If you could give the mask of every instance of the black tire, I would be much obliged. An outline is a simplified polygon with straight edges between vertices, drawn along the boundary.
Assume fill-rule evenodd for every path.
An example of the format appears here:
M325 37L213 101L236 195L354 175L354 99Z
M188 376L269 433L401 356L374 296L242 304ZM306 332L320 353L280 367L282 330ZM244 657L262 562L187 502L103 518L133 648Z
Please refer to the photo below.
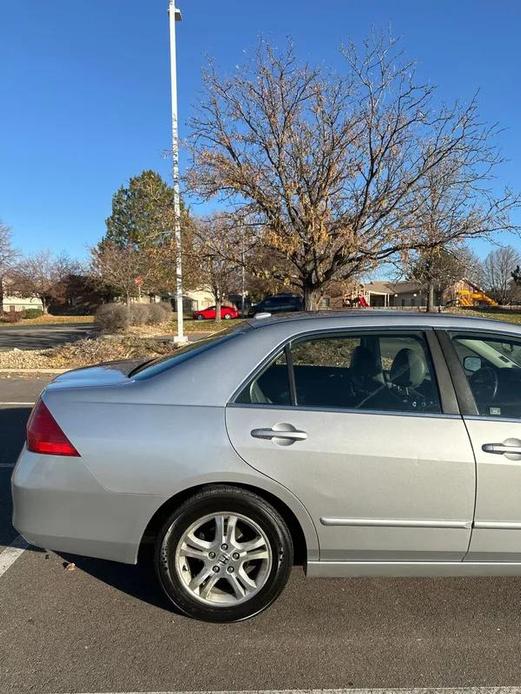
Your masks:
M275 508L258 495L243 489L222 485L216 485L192 496L170 515L156 539L155 556L154 562L159 581L168 598L179 611L192 618L212 622L233 622L245 620L259 614L275 601L286 585L293 563L293 545L291 535L284 520ZM186 530L196 521L212 513L239 514L254 522L260 527L267 538L271 551L271 568L263 586L253 597L235 605L214 606L200 601L190 593L177 573L175 565L175 555L178 544Z
M200 314L197 315L197 320L204 320L204 316Z

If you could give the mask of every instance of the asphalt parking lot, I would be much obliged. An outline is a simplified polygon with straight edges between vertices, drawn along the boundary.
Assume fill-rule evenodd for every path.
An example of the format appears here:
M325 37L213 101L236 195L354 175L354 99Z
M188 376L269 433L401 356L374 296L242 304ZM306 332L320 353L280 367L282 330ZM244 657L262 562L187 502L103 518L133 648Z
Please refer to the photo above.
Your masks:
M93 333L93 325L77 324L62 324L60 325L32 325L20 327L2 327L0 330L0 351L7 351L15 348L27 350L28 349L43 349L55 347L64 343L74 341L88 337Z
M295 570L283 597L268 611L251 621L233 625L214 625L197 623L174 613L158 591L151 569L61 555L28 547L0 575L0 693L14 693L216 691L344 688L514 686L521 682L521 578L445 579L401 579L305 580L302 570ZM0 379L0 407L0 566L17 534L11 526L10 475L22 441L30 404L45 383L45 379ZM65 568L72 561L76 569Z

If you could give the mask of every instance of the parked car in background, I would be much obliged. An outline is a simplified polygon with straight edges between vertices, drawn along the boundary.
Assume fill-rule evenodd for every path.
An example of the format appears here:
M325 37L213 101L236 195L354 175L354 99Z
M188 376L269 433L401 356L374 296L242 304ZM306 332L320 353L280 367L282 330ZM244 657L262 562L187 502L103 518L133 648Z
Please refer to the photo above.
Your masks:
M250 316L253 316L259 313L280 313L301 311L303 308L303 300L299 295L288 293L286 294L279 294L265 297L264 299L250 309Z
M155 568L165 595L186 615L212 621L237 621L256 615L271 604L282 591L294 563L303 565L308 576L521 576L521 327L510 324L451 315L371 312L356 311L253 319L208 340L190 345L169 356L134 368L122 361L60 374L43 392L28 422L27 439L13 474L14 526L34 546L134 564L147 543L155 547Z
M216 316L216 306L212 306L205 309L198 311L194 311L193 316L194 320L215 320ZM221 306L221 319L236 319L240 317L240 313L234 307L228 306Z

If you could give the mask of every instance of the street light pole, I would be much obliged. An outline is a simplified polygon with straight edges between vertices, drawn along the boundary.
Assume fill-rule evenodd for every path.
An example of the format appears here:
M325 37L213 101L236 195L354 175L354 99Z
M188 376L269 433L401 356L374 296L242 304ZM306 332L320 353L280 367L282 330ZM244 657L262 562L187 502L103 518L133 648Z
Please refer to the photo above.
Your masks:
M182 253L181 224L179 169L178 113L177 92L176 40L176 22L181 20L181 12L175 5L175 0L169 0L170 49L172 124L172 171L174 198L174 233L176 248L176 299L177 321L177 334L173 341L179 344L187 342L187 338L184 334L183 313Z
M244 225L241 230L242 234L241 235L241 277L242 281L241 292L241 318L245 318L245 256L244 229Z

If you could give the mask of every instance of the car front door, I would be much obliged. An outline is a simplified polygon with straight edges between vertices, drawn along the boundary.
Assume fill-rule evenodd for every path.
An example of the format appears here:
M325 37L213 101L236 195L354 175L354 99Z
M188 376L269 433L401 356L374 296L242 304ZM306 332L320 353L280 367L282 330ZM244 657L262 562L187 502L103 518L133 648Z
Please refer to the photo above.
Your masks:
M445 350L454 379L460 393L465 422L472 442L477 464L477 488L474 526L467 561L521 561L521 338L507 334L477 331L463 331L439 338L447 342Z
M475 465L469 439L458 411L452 385L434 333L382 331L360 333L324 334L296 338L273 360L256 374L227 408L227 428L233 446L248 464L287 487L303 502L312 517L319 536L321 561L460 561L466 553L470 539L475 490ZM436 363L437 379L431 353Z

